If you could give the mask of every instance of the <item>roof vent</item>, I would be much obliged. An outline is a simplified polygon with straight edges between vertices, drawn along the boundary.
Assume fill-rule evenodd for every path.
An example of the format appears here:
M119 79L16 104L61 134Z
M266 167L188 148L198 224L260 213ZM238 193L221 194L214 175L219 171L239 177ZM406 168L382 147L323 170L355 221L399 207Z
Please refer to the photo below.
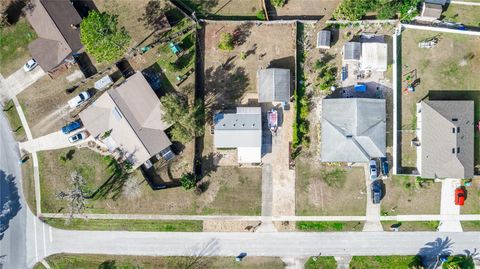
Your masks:
M236 125L234 122L233 126L235 127Z
M351 135L346 135L346 138L350 139L354 136Z

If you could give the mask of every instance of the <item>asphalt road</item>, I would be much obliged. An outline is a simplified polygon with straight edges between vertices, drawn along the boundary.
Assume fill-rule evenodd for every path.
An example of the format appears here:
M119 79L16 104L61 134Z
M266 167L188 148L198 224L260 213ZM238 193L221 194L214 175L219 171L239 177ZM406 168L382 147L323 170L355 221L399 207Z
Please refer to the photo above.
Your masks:
M18 150L16 142L14 140L7 122L2 111L0 109L0 210L6 210L1 213L0 232L4 230L3 237L0 241L0 268L6 269L13 268L26 268L26 231L27 207L22 196L21 177L20 169L18 163Z

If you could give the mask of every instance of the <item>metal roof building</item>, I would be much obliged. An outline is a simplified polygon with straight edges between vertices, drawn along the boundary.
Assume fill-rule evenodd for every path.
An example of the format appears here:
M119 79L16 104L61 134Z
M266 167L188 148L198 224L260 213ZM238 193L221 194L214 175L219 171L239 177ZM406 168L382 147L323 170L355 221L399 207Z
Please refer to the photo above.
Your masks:
M360 60L362 51L361 43L359 42L346 42L343 48L343 59L344 61L349 60Z
M474 101L424 101L419 104L417 120L417 134L420 141L419 156L417 156L417 167L422 177L431 178L472 178L474 169Z
M422 8L421 17L425 19L428 19L435 20L440 18L443 11L443 7L441 4L429 3L424 2Z
M261 163L262 130L261 109L260 107L237 107L236 113L228 113L220 112L214 115L214 146L217 148L236 148L237 150L239 163Z
M274 102L288 102L290 98L290 69L272 68L267 69L259 69L257 72L257 89L259 96L259 103Z
M372 42L362 42L362 52L360 60L360 69L365 70L369 70L380 71L382 72L387 70L387 58L388 52L386 43Z
M322 30L318 32L317 37L317 48L325 49L329 49L331 46L331 31L327 30Z
M341 98L337 99L323 99L322 104L321 139L321 158L322 162L351 162L366 163L372 158L385 157L386 151L386 103L384 99L350 98Z

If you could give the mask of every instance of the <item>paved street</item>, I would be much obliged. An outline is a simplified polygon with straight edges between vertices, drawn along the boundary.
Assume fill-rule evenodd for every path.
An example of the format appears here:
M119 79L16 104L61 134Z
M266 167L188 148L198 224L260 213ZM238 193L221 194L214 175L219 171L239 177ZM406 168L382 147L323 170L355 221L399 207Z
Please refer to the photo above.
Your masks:
M0 268L26 268L26 215L27 207L23 199L18 197L23 195L21 185L18 177L20 174L18 163L18 150L7 122L2 111L0 111L0 202L1 200L0 208L3 208L9 202L11 211L5 218L2 214L0 231L6 230L0 242ZM14 181L7 180L9 176L15 177Z

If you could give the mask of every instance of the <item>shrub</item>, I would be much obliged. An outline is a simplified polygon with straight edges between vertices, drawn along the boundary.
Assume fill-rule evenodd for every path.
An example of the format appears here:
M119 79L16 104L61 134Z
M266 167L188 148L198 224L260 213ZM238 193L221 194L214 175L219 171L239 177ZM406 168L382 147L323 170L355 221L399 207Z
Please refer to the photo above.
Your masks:
M259 20L266 20L266 17L264 12L261 8L261 10L258 10L256 13L256 18Z
M190 173L186 173L182 174L181 179L180 177L180 182L182 186L185 190L189 190L195 187L196 185L196 179L194 174L189 172Z
M239 56L241 60L245 60L247 58L247 54L245 52L241 52L239 55Z
M219 44L218 43L218 48L225 51L232 51L234 48L233 35L230 33L222 33Z
M283 7L285 4L286 0L271 0L271 4L276 7Z

